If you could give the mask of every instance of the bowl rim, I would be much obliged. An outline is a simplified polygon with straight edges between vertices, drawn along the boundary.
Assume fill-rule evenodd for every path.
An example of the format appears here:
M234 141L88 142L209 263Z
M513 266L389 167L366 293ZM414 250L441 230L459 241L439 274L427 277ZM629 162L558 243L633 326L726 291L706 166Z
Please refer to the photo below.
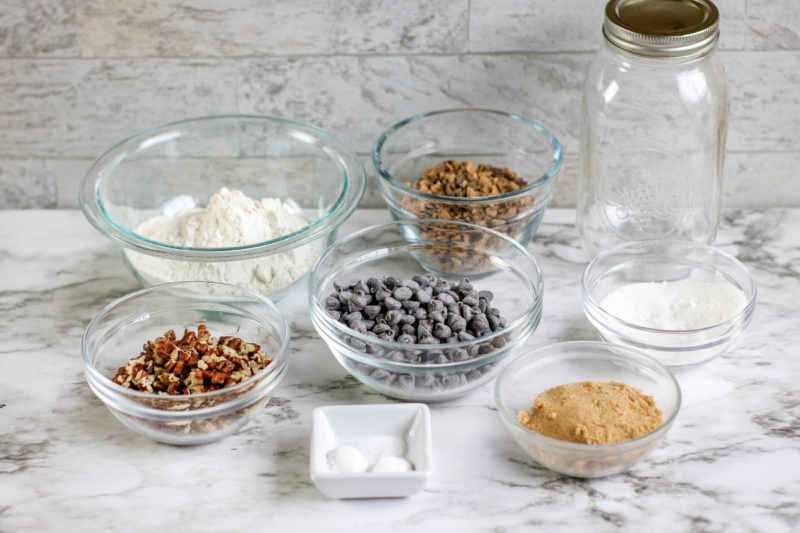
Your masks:
M301 246L338 228L355 210L366 189L366 171L360 158L335 136L315 126L284 118L251 114L221 114L186 118L151 127L129 136L108 148L94 160L85 175L79 188L79 204L87 220L99 231L113 242L133 251L163 258L191 261L221 261L245 259L288 250ZM262 121L292 126L330 142L335 148L336 154L325 152L340 168L343 179L338 197L323 215L293 232L270 240L238 246L201 248L173 245L146 238L135 232L135 228L127 228L111 217L99 196L100 178L99 170L114 153L124 146L163 134L167 130L187 124L215 121Z
M605 327L613 330L619 327L649 333L662 335L666 338L711 332L718 329L723 329L719 336L724 336L730 326L740 322L747 322L754 312L757 299L757 285L752 274L746 266L732 254L718 248L698 242L678 239L647 239L623 243L604 250L588 263L581 277L581 287L584 309L587 314L594 313L600 315L596 319ZM615 253L643 246L665 246L665 245L704 250L717 255L727 261L737 270L746 275L747 287L742 288L747 300L741 311L729 319L719 323L699 328L680 330L661 329L644 326L626 321L614 315L601 306L592 293L593 286L589 284L590 275L600 261ZM706 343L699 345L691 345L686 347L672 346L665 346L665 349L681 351L702 348ZM613 268L605 270L597 275L597 279L614 270L620 269L629 262L616 263ZM709 344L717 343L720 339L710 339ZM692 262L702 267L702 263ZM662 256L669 257L665 251ZM647 346L659 346L651 344Z
M133 408L138 411L170 414L170 418L183 416L196 417L198 413L227 407L231 402L249 398L247 391L241 396L227 400L221 404L210 407L177 411L157 408L145 403L135 402L133 399L184 402L196 399L212 399L222 396L233 394L242 389L252 385L257 392L260 374L264 373L264 382L271 382L270 376L280 376L290 356L289 348L291 335L290 327L284 315L276 305L266 297L248 289L227 283L204 281L181 281L152 286L134 291L114 300L95 315L88 325L82 337L81 352L85 373L90 386L98 386L124 402L134 402ZM119 306L147 294L177 289L188 286L197 287L211 285L226 289L235 289L251 299L252 303L264 305L279 317L277 325L283 334L280 339L280 345L270 364L259 372L233 386L212 391L193 394L171 395L145 392L123 387L101 373L94 364L88 349L90 335L96 324L110 312Z
M556 448L579 455L596 457L601 456L608 456L646 445L652 440L656 440L671 427L680 410L682 402L682 392L679 384L673 374L661 363L638 349L629 346L601 341L564 341L525 351L515 355L499 372L495 381L494 392L495 404L502 420L511 428L521 432L541 445L552 449ZM582 350L596 350L605 352L627 362L648 367L667 379L675 396L675 407L673 412L656 428L650 432L637 438L609 444L587 444L564 441L545 436L520 424L515 414L510 413L510 408L502 400L502 388L507 378L517 366L522 366L522 361L526 363L551 359L550 364L564 358L565 354L551 352L566 348L572 352L567 357L580 358ZM613 352L625 351L625 355Z
M308 277L308 300L311 313L312 322L318 322L325 328L389 350L414 350L427 351L464 348L477 343L492 342L493 340L514 330L523 330L523 326L533 323L538 325L536 315L541 313L544 288L542 271L538 263L531 253L517 241L502 233L495 230L467 222L435 219L415 219L413 220L400 220L369 226L337 240L325 249L314 264ZM407 225L417 225L443 222L452 223L471 229L486 231L514 246L530 263L536 271L536 279L530 281L535 290L536 297L524 314L504 327L486 336L450 344L405 344L373 337L354 330L335 320L325 312L318 294L325 283L319 283L320 287L313 286L317 270L322 261L337 247L372 231ZM420 364L393 361L379 358L367 353L357 352L359 362L371 364L377 361L390 366L393 370L402 371L406 369L448 369L476 365L495 356L506 346L464 361ZM320 281L327 282L331 275Z
M489 202L509 200L524 196L556 178L563 164L563 152L560 142L550 131L540 124L532 120L517 114L493 109L472 107L442 109L414 115L398 122L391 126L382 133L373 144L371 155L373 166L379 178L409 195L436 202L448 202L468 205ZM424 192L410 187L396 178L384 168L382 154L383 147L392 134L411 123L424 120L431 117L457 113L483 113L501 116L524 124L541 133L550 145L553 153L550 168L542 175L518 190L496 195L473 197L453 197Z

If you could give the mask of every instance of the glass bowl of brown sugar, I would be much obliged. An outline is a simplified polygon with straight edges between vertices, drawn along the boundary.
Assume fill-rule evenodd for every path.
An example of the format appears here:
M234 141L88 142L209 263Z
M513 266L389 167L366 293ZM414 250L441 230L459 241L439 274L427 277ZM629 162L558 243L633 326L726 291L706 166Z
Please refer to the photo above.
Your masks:
M544 467L569 476L586 478L603 477L627 470L650 453L668 432L680 408L681 392L678 383L666 368L654 359L633 348L596 341L577 341L559 343L520 353L499 374L495 384L495 401L502 421L514 439L526 454Z
M556 137L540 124L518 115L487 109L464 108L443 110L417 115L399 122L380 135L373 147L372 159L379 181L382 197L395 220L440 219L467 222L499 231L526 245L534 235L554 192L557 175L562 165L562 149Z

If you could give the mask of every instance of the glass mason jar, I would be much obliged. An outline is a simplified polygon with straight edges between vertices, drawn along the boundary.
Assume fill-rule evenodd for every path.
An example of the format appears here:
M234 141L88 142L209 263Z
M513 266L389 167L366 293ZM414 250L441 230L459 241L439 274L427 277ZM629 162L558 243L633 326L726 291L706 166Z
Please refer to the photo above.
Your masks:
M592 62L584 85L577 196L577 227L585 251L590 258L608 247L627 241L660 238L680 238L711 244L718 230L724 148L727 128L728 98L724 71L713 52L718 40L718 11L710 0L612 0L607 4L603 29L605 43Z

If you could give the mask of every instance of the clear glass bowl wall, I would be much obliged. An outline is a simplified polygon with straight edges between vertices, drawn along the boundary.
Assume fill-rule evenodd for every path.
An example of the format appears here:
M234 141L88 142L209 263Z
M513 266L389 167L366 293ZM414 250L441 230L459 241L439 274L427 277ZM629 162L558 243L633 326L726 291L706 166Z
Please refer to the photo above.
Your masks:
M355 377L374 390L395 398L424 402L449 400L465 394L491 380L503 360L516 351L534 332L541 318L543 291L541 272L534 258L517 242L503 234L465 223L420 220L396 222L368 228L340 240L325 252L313 269L309 279L309 299L313 324L339 363ZM354 282L372 277L381 278L390 275L406 280L427 271L454 281L468 277L476 290L490 290L495 294L490 306L496 307L507 320L507 326L485 337L451 344L407 344L375 338L355 331L334 319L325 311L324 299L335 291L334 281ZM466 360L435 364L440 352L449 355L462 348L478 355Z
M268 117L232 115L195 118L161 126L140 133L114 146L96 160L82 183L80 201L86 217L100 232L127 251L122 258L144 286L158 284L131 267L129 254L148 254L167 261L240 261L283 252L312 243L321 250L334 239L338 226L351 215L363 194L365 183L364 168L357 156L335 138L318 129L291 121ZM307 226L291 234L265 242L220 248L196 248L175 246L147 239L136 233L136 228L143 222L157 215L173 215L185 209L203 207L221 187L240 190L251 199L280 198L308 222Z
M138 291L112 302L95 317L88 327L83 339L82 352L87 382L92 390L118 420L134 431L155 441L178 445L196 445L218 440L235 432L253 418L263 408L288 368L289 350L289 327L281 313L269 300L250 291L228 285L203 282L184 282L162 285ZM259 345L274 360L263 371L238 384L212 392L173 396L142 392L126 388L112 381L118 369L142 352L142 345L161 336L171 328L181 337L185 327L196 331L199 324L205 324L213 336L232 335Z

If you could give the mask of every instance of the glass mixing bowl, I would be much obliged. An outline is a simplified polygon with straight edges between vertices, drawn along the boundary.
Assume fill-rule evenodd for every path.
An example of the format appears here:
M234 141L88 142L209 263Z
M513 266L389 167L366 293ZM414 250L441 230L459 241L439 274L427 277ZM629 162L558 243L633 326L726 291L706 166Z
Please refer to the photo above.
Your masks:
M755 309L757 288L754 279L745 266L730 254L704 244L681 240L650 240L623 244L606 250L587 265L582 278L583 309L587 318L605 340L639 349L665 365L672 367L701 364L724 352L751 321ZM631 283L675 282L728 283L740 289L744 294L746 302L742 310L726 321L698 329L674 330L650 328L628 322L603 307L602 302L611 292Z
M290 328L278 308L265 297L241 288L208 282L182 282L161 285L137 291L112 302L91 321L83 337L82 355L87 382L95 394L122 423L134 431L155 441L177 445L195 445L216 441L237 431L260 412L288 369ZM199 324L205 324L212 336L232 335L248 342L259 344L273 362L251 377L233 385L215 391L183 395L168 395L144 392L124 387L112 381L118 369L142 352L142 345L161 336L171 328L180 339L185 328L197 331Z
M385 395L405 400L429 402L448 400L461 396L490 381L506 358L517 350L534 332L541 318L543 291L541 271L534 258L517 242L503 234L471 224L430 220L393 222L364 229L336 242L323 253L309 277L309 300L312 322L340 364L365 385ZM468 276L476 290L489 290L495 294L491 303L507 320L507 326L485 336L450 344L409 344L377 338L351 329L328 314L324 306L325 299L335 291L334 282L351 283L373 277L395 276L400 279L407 279L429 271L454 282ZM450 239L457 234L460 240Z
M135 135L111 148L97 159L87 173L80 190L80 204L89 222L122 249L124 263L144 287L172 281L201 280L224 282L247 287L276 299L307 273L317 256L335 237L338 227L353 213L365 190L365 172L359 158L336 138L316 128L284 119L257 116L232 115L194 118L160 126ZM293 232L266 241L212 248L184 247L146 238L136 232L142 223L158 215L175 215L189 209L203 208L222 187L241 191L251 199L278 198L292 212L307 222L305 226Z
M374 144L372 152L373 165L378 175L382 197L395 220L434 219L459 220L488 227L506 234L526 246L534 235L555 189L556 177L562 165L562 149L557 139L541 125L518 115L493 110L467 108L444 110L413 116L396 124L383 133ZM490 196L466 197L451 197L427 193L408 186L407 182L416 183L423 175L425 169L446 160L471 161L476 165L483 163L501 168L506 167L527 182L526 186L512 192Z
M665 367L638 350L602 342L576 341L553 344L520 354L508 363L498 376L495 386L495 400L502 422L523 451L538 463L554 471L571 476L591 478L611 475L628 469L654 449L673 423L681 405L681 393L678 383ZM584 381L615 381L629 385L652 397L662 413L662 425L651 432L638 438L613 444L587 444L568 442L550 438L533 431L518 421L518 412L529 410L538 395L546 390L563 384Z

